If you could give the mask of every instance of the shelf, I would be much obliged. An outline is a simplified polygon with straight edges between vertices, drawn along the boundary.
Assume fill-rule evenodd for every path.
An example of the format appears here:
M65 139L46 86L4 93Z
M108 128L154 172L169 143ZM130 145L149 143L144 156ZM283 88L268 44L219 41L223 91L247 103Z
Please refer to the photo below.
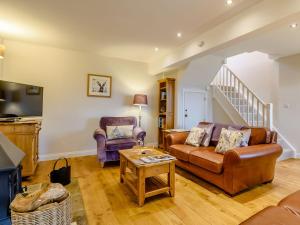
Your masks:
M160 116L166 116L166 112L162 113L159 113Z
M160 99L160 101L166 101L166 99Z
M160 90L165 90L167 88L165 87L161 87Z

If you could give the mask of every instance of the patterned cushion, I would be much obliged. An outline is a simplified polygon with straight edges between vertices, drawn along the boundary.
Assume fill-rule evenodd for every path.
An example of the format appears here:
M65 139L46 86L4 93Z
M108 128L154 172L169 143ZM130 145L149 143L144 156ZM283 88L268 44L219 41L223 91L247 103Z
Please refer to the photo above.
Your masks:
M239 130L232 127L228 127L228 130L234 131L238 131L242 133L243 135L242 142L240 146L240 147L244 147L248 146L249 141L251 134L251 129L247 129Z
M114 139L127 138L132 138L133 134L133 125L123 125L121 126L106 126L107 139L110 140Z
M243 139L243 133L239 131L236 131L228 130L224 128L222 128L220 138L217 146L215 151L219 153L223 154L227 151L235 148L240 147Z
M214 126L214 124L199 124L198 127L204 129L205 131L205 135L202 140L201 145L202 146L208 147L211 139L212 133Z
M197 127L193 127L190 132L185 142L185 144L191 145L194 146L199 147L203 138L205 134L205 130L202 128Z

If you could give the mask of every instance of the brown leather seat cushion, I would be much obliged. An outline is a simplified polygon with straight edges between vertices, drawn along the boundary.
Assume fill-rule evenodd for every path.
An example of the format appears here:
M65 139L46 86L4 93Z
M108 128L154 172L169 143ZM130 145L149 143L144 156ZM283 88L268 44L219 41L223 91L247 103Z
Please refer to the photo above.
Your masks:
M284 208L288 210L296 215L298 215L300 218L300 191L298 191L294 193L281 200L278 205L279 206Z
M189 162L189 155L190 153L199 149L199 147L196 147L188 145L183 144L179 144L177 145L173 145L169 147L170 149L170 153L178 159Z
M190 152L189 158L189 162L204 169L208 170L215 173L221 173L222 171L223 165L223 161L224 155L216 153L215 151L215 147L199 147L199 149L195 151Z
M300 217L293 214L287 210L283 208L280 207L270 206L259 212L242 223L239 225L299 225L300 223Z

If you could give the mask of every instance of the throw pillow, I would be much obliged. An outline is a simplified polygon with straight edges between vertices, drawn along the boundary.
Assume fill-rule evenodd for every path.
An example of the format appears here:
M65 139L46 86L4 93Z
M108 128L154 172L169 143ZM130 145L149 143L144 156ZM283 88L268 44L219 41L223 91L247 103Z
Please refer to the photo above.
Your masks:
M228 127L228 130L237 131L241 132L243 135L242 142L240 147L244 147L248 146L249 141L251 134L251 129L238 130L232 127Z
M222 128L219 141L216 147L215 151L218 153L224 154L227 151L241 146L243 135L240 131L236 131L228 130L224 128Z
M132 138L133 134L133 125L123 125L121 126L106 126L107 139L110 140L115 139L128 138Z
M203 138L205 134L205 130L201 128L197 127L193 127L189 133L189 134L185 142L185 144L191 145L194 146L199 147Z
M214 126L214 124L201 124L197 127L204 129L205 131L205 137L204 135L203 139L201 143L201 146L205 146L205 147L209 146L210 141L211 139L212 133Z

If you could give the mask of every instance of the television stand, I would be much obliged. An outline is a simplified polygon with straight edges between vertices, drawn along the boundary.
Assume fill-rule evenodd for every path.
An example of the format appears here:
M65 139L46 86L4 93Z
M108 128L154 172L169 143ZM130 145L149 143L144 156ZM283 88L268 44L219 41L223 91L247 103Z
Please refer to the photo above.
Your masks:
M9 117L7 118L0 118L0 122L17 122L21 120L23 118L19 117Z
M41 128L41 120L36 120L24 121L20 120L11 122L7 121L0 121L0 131L13 143L18 147L25 153L25 157L22 161L22 177L30 176L34 175L38 163L39 153L38 149L39 141L39 132ZM15 117L10 119L16 119Z

